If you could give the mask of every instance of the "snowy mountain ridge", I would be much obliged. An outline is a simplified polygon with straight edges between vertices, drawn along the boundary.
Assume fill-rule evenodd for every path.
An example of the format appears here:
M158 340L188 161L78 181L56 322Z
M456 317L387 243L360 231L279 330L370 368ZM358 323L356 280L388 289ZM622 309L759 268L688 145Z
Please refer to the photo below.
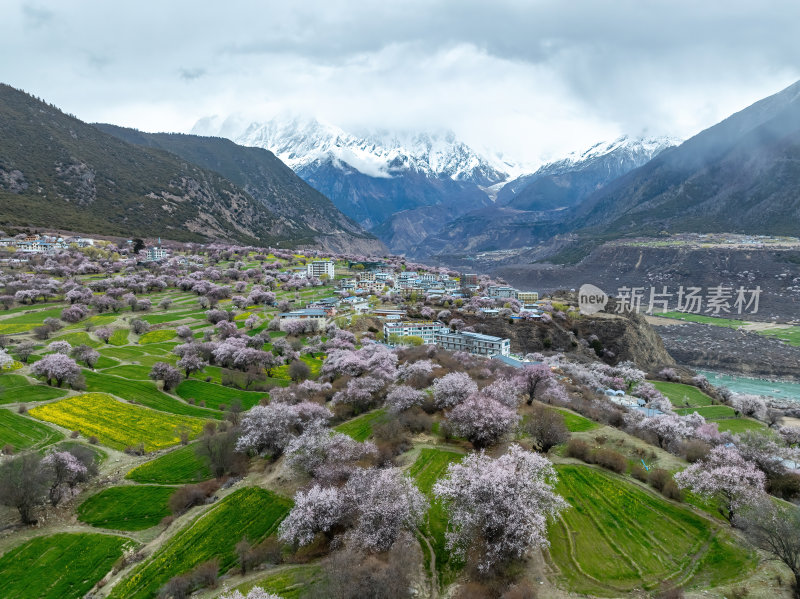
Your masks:
M579 166L585 165L598 160L607 160L609 156L613 156L619 161L630 159L642 165L667 148L678 145L683 141L679 138L664 136L636 138L624 135L612 141L596 143L584 151L573 152L561 159L543 165L537 172L547 174L572 170Z
M227 137L241 145L268 149L295 171L301 170L310 165L328 161L345 170L349 167L371 177L390 178L411 171L433 178L447 178L487 187L499 183L520 172L519 166L494 157L480 154L458 139L452 131L430 132L397 132L384 130L366 131L359 134L347 132L339 127L311 118L292 116L280 116L265 122L254 122L244 125L234 119L219 120L212 117L197 122L192 133Z

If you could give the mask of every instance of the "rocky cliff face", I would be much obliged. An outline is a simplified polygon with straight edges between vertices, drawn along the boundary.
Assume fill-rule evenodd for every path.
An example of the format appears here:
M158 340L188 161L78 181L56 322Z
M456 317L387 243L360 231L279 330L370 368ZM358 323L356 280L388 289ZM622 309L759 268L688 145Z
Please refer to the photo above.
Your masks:
M498 318L477 319L473 316L462 315L463 319L480 333L509 338L513 352L521 354L532 352L559 351L577 358L598 360L595 350L582 343L595 334L604 349L611 353L606 361L612 364L630 360L640 369L650 372L655 372L666 366L675 366L675 361L666 350L660 337L641 315L621 315L601 313L593 316L577 318L568 324L514 321Z
M596 249L576 266L557 266L541 264L521 264L495 267L492 271L522 289L531 289L544 292L560 289L576 289L585 283L595 284L610 295L615 295L622 286L646 288L648 294L652 285L659 290L666 285L673 294L680 285L707 288L720 285L750 289L760 285L762 291L758 313L746 317L753 320L786 319L796 318L800 311L800 248L730 244L711 247L704 243L655 241L639 243L610 243Z

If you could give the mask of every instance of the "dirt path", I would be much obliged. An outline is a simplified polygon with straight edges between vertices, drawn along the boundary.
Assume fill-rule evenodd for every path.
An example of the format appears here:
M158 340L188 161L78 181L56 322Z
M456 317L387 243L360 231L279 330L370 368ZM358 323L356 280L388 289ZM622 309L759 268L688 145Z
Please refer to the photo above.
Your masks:
M436 555L428 537L424 533L422 530L418 529L420 539L424 541L430 556L430 599L438 599L439 587L439 582L436 561Z

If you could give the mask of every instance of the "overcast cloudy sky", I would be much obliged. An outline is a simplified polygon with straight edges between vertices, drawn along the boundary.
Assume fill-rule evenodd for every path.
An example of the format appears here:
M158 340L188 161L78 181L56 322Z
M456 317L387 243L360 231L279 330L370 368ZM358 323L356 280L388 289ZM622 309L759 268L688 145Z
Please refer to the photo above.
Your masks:
M508 158L536 162L622 134L666 134L687 137L751 103L800 79L800 4L797 0L756 2L693 0L599 0L543 1L485 0L361 2L339 0L199 2L195 0L80 1L76 0L33 1L3 0L0 7L0 80L30 92L87 121L106 121L150 131L188 131L201 116L239 114L262 121L283 110L307 114L346 128L452 129L468 143L504 152Z

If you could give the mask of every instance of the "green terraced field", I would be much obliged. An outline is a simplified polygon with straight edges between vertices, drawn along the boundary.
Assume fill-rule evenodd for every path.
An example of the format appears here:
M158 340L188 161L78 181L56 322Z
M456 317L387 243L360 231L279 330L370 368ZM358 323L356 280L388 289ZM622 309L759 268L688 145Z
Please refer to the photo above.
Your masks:
M150 331L140 336L139 341L140 344L148 344L159 343L173 339L176 335L176 331L173 329L159 329L157 330Z
M196 310L180 311L171 312L160 314L152 314L144 316L141 319L151 324L162 324L168 322L174 322L189 318L193 318L197 317L198 313ZM201 312L199 318L204 318Z
M150 381L137 381L106 374L84 370L84 374L88 391L95 392L110 393L125 400L130 401L164 412L185 416L190 416L207 419L212 418L222 419L222 413L189 405L164 393L158 389L155 383Z
M323 577L321 566L314 564L283 567L277 571L266 576L238 586L234 588L245 596L252 588L257 586L284 599L299 599L308 588Z
M259 403L260 399L269 397L268 392L249 392L195 379L189 379L182 382L176 389L176 393L185 400L194 399L198 402L205 401L206 407L218 409L223 404L229 408L233 399L240 399L243 407L246 410Z
M382 421L386 415L386 409L377 409L354 418L335 427L336 430L349 436L357 441L362 442L372 436L372 430L374 425Z
M716 525L683 507L670 502L620 478L587 466L563 465L557 467L559 478L557 490L571 505L549 529L551 559L560 570L562 583L574 592L603 596L620 596L638 588L655 589L663 582L688 588L700 588L732 581L747 574L755 564L755 558Z
M720 405L710 406L694 408L683 408L673 410L680 415L687 415L696 412L698 413L708 420L716 420L730 418L735 418L736 414L734 409L728 406Z
M324 360L324 356L322 357L312 358L308 355L304 355L299 358L309 366L311 373L311 378L316 378L319 374ZM282 365L272 370L272 378L286 380L290 380L288 373L289 365Z
M212 558L218 558L220 562L220 572L224 573L233 566L236 560L234 547L244 536L253 543L257 543L274 533L292 505L290 500L258 487L248 487L236 491L219 502L168 541L149 559L113 588L108 597L122 599L143 599L153 597L164 583L172 577L183 573Z
M109 344L116 346L123 346L128 344L129 329L119 328L114 330L109 340Z
M150 370L156 362L166 362L174 366L175 366L180 357L172 354L162 354L160 355L145 355L138 358L137 360L140 365L145 366Z
M558 412L564 416L564 424L570 432L583 432L593 430L600 426L598 423L565 409L553 408Z
M95 369L100 369L98 370L107 369L119 365L119 361L109 357L101 355L96 364L95 365Z
M162 519L170 514L168 503L169 498L175 491L174 487L129 485L107 488L86 499L77 509L79 520L96 527L119 530L132 531L147 529L159 523Z
M11 445L16 450L44 447L63 439L64 435L60 432L36 421L17 414L7 409L0 409L0 447Z
M181 484L194 483L210 479L213 477L208 464L206 460L197 456L196 451L196 444L190 444L173 450L155 459L136 467L127 473L126 478L141 483L168 484Z
M124 361L136 361L141 357L146 355L150 348L136 347L132 346L110 347L106 346L101 350L101 354L112 358Z
M718 430L721 432L728 432L735 434L748 431L767 432L769 429L765 424L755 420L747 418L734 418L716 421L718 422Z
M179 429L184 428L190 431L191 436L196 436L202 429L204 421L199 419L156 411L115 400L111 396L101 393L89 393L34 407L29 412L31 416L56 424L70 430L78 430L86 439L94 435L103 445L120 450L143 442L146 452L175 445L180 442Z
M446 509L433 497L432 487L446 472L448 466L461 460L464 456L458 453L428 448L422 448L419 456L409 469L408 474L414 478L418 487L427 497L431 505L426 515L423 533L427 538L436 556L436 567L441 585L445 585L453 580L463 564L459 561L453 559L446 547L445 534L447 530L448 520ZM426 545L423 541L421 545L425 559L426 568L430 571L430 556Z
M152 369L145 366L135 365L118 365L104 370L103 374L113 375L134 380L149 380L149 373Z
M109 325L117 320L118 316L115 314L97 314L76 323L67 324L64 328L67 330L82 329L88 326L92 326L96 327Z
M674 407L697 407L708 406L712 404L712 398L696 387L679 383L656 381L649 381L665 396L670 400Z
M93 339L88 333L81 331L77 331L73 332L69 332L54 339L55 340L61 340L69 342L73 346L86 345L97 348L103 345L103 342Z
M51 400L66 395L68 391L67 389L51 387L43 384L34 384L22 375L12 374L0 375L0 404L37 402Z
M0 597L7 599L80 599L110 570L113 564L121 555L128 540L121 537L103 534L73 534L62 533L49 536L37 537L5 553L0 559Z

